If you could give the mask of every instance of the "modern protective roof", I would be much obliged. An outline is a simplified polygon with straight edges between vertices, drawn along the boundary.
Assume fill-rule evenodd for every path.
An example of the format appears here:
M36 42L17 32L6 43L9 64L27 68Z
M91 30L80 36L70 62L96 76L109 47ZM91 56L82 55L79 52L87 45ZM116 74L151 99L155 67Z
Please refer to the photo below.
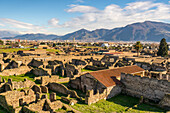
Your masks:
M145 70L135 65L131 65L133 66L128 66L122 67L111 69L102 70L91 72L88 73L93 76L95 78L101 83L105 86L108 87L115 85L120 83L120 81L115 78L119 78L121 75L121 73L126 73L131 74L141 72Z

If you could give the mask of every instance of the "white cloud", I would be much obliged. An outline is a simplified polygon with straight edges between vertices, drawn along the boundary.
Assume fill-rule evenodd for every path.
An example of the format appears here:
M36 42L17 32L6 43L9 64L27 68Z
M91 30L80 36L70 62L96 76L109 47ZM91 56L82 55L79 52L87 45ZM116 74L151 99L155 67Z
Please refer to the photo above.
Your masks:
M48 25L55 26L56 27L60 25L58 25L59 21L59 20L55 18L53 18L48 21Z
M70 13L71 11L71 13L76 12L85 13L89 13L93 12L94 13L98 11L97 8L91 6L77 5L70 5L71 8L67 10L66 11Z
M126 25L129 24L137 22L142 22L147 20L158 21L169 21L170 19L170 4L159 3L155 3L150 1L142 1L138 2L127 3L125 7L121 7L117 5L113 4L106 6L104 10L100 10L94 7L89 6L77 5L71 5L71 8L66 11L70 13L76 12L80 12L83 13L83 14L77 17L72 18L70 21L65 22L62 26L65 27L78 29L79 28L85 28L91 30L97 29L100 28L106 28L110 29L116 27L121 27Z
M48 25L46 27L34 25L30 23L27 23L11 19L5 18L0 18L0 26L7 26L3 28L8 28L15 29L23 33L56 33L61 35L61 33L64 34L67 32L71 32L78 29L83 28L90 30L92 30L102 28L112 29L112 28L125 26L125 25L137 22L142 22L148 20L155 21L170 22L170 3L164 4L166 3L157 3L149 1L140 1L138 2L134 2L126 4L126 6L122 7L118 5L114 4L111 4L107 6L102 10L96 8L91 6L79 5L70 5L66 12L71 13L75 13L77 12L82 13L78 16L72 18L68 21L67 21L62 24L58 22L60 21L56 18L53 18L48 21Z
M0 23L0 26L6 26L4 24Z
M32 24L19 21L13 19L5 18L0 18L0 22L1 21L5 24L10 26L11 27L19 28L26 29L42 29L40 28L42 27L38 26Z
M74 2L84 3L84 0L77 0Z
M6 18L0 18L0 24L3 23L3 27L4 27L3 29L1 28L2 31L5 27L5 29L11 30L18 31L21 33L44 33L48 32L46 28L42 26L35 25L28 23L23 22L12 19Z

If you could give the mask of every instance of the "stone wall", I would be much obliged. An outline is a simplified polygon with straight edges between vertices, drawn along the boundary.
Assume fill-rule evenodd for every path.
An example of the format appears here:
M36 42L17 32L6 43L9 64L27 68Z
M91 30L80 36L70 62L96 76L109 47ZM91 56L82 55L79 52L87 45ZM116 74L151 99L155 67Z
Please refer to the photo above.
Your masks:
M100 70L107 69L107 67L100 67L88 65L84 68L90 70Z
M88 63L84 60L76 59L72 59L72 62L71 63L75 65L86 65Z
M67 77L66 78L62 78L58 79L59 84L60 83L69 82L69 79L71 78Z
M121 76L121 81L124 85L125 87L123 89L123 93L125 93L132 96L136 97L140 97L142 96L145 98L143 99L148 99L153 101L158 102L163 99L163 98L166 93L170 93L170 82L169 82L166 80L159 80L152 78L136 76L134 76L130 74L126 74L122 73Z
M51 82L56 82L57 84L59 77L60 76L42 76L41 78L41 82L40 80L41 84L45 85Z
M102 99L108 99L113 97L121 93L122 88L121 87L117 85L117 86L106 87L108 88L106 89L104 89L103 92L100 93L98 89L96 94L94 94L94 90L93 89L88 91L86 94L85 101L85 103L89 105L93 103L95 103Z
M48 86L49 89L55 92L58 92L66 95L70 94L71 97L79 99L81 98L77 95L76 91L68 89L65 85L57 83L49 83Z
M35 68L30 71L30 72L37 76L46 76L51 75L47 72L49 71L47 71L42 68Z
M49 99L43 99L39 101L39 102L31 104L28 106L24 106L23 108L23 112L26 113L56 113L53 111L60 109L58 108L62 108L63 107L63 103L60 101L56 101L52 102L51 103Z
M23 103L28 104L29 104L34 101L35 101L35 95L31 93L28 93L26 96L25 92L13 91L8 91L4 93L1 93L0 96L0 105L4 108L11 113L19 113L19 111L20 111L22 107L21 108L19 100L22 99L23 101Z
M86 93L85 102L86 104L91 105L93 103L95 103L102 99L106 99L107 97L107 93L106 89L101 93L99 93L99 89L95 95L93 91L94 90L90 90Z
M103 92L103 89L107 88L92 76L88 73L87 73L81 76L70 80L70 83L69 81L68 86L73 88L78 89L84 92L89 91L87 90L92 90L93 89L95 93L96 93L98 89L100 93Z
M115 86L107 87L107 99L111 98L121 93L122 89L121 86L117 85Z
M4 76L15 75L19 75L24 74L30 71L31 69L27 66L20 66L20 67L12 69L8 69L4 70L1 72L0 71L0 75Z
M12 91L14 89L28 88L30 88L34 85L36 84L32 81L26 79L23 81L18 81L20 82L14 81L11 80L13 79L8 79L8 82L4 83L1 83L0 86L0 92Z
M159 105L163 108L167 110L170 110L170 94L165 94L164 98L160 101Z
M33 78L38 81L43 85L48 85L46 84L54 82L57 83L62 83L69 82L69 77L61 78L59 80L59 76L55 75L53 76L47 76L37 77Z
M11 85L12 87L12 89L16 89L25 88L31 88L34 84L35 86L35 82L25 79L25 81L21 81L17 82L18 81L13 81Z

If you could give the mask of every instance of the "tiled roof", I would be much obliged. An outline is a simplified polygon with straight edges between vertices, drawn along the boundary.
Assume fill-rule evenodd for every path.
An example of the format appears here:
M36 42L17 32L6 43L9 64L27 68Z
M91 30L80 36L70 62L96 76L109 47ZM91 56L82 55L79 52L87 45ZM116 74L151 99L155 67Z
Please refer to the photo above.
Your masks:
M126 73L131 74L144 71L145 70L135 65L131 66L129 66L116 68L112 69L101 70L99 71L90 72L88 73L94 77L105 86L108 87L115 85L118 83L119 85L119 80L115 79L113 79L114 77L119 78L121 75L121 73Z

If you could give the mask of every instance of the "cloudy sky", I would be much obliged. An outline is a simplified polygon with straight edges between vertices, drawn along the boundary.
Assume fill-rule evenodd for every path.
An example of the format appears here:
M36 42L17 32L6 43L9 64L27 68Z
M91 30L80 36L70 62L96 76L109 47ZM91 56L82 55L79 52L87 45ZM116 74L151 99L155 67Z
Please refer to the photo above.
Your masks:
M122 27L132 23L138 22L151 21L158 21L163 22L170 23L170 0L0 0L0 30L4 30L15 31L22 33L37 33L54 34L61 35L75 31L84 28L88 30L92 30L102 28L111 29L117 27Z

